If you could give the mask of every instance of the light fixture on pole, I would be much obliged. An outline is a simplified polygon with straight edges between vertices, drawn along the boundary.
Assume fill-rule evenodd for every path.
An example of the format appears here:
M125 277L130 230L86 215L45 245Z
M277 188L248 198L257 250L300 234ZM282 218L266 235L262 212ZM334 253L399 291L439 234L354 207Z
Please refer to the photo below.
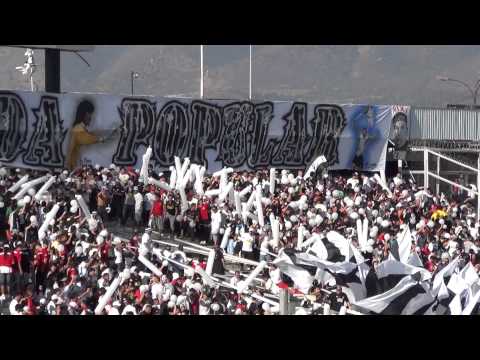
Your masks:
M478 92L480 88L480 79L476 81L476 82L473 88L469 85L463 81L447 77L441 76L437 76L437 80L438 80L446 82L453 82L458 83L465 87L470 93L472 97L473 101L473 105L477 105L477 98Z
M201 71L200 78L200 98L202 98L203 100L204 94L204 63L203 58L204 46L202 45L200 45L200 52L201 50L200 59L200 63L201 61L200 68L200 73Z
M252 53L253 49L251 44L249 47L249 100L253 99L252 98Z
M33 76L33 74L35 71L37 66L34 61L34 52L32 49L28 48L27 49L24 55L25 55L27 59L23 66L20 66L16 67L16 70L20 71L22 74L28 76L30 80L31 92L36 91L36 88Z
M139 78L139 73L135 72L136 71L131 71L131 94L134 95L134 80L138 78Z

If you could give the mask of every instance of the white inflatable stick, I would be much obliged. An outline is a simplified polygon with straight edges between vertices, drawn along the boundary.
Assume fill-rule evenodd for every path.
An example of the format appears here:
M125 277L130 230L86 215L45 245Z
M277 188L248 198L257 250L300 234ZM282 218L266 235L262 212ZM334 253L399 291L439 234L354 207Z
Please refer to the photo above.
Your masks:
M298 227L297 234L298 235L297 240L297 249L301 250L304 238L304 227L302 225Z
M152 153L152 148L149 146L142 158L142 164L141 169L139 175L139 181L144 183L145 184L147 183L148 179L148 169L150 160Z
M162 277L163 273L154 265L146 258L142 255L140 255L139 254L138 259L143 264L158 277Z
M231 228L229 225L224 232L222 240L220 247L223 249L225 249L227 247L229 238L231 233Z
M41 201L42 199L43 194L51 187L54 182L55 182L56 178L55 176L52 176L39 190L36 194L35 196L35 200L37 201Z
M248 186L239 192L240 198L242 198L246 197L246 196L252 189L252 185L248 185Z
M235 207L237 213L240 214L241 214L242 210L241 206L240 193L236 191L234 191Z
M274 194L275 189L276 173L275 168L271 168L270 171L270 179L269 186L270 194Z
M215 250L213 249L212 248L209 252L208 258L205 271L207 275L211 276L212 274L213 267L215 256Z
M54 219L59 210L59 205L58 203L53 206L53 207L46 215L45 219L38 231L38 236L40 240L44 240L46 230L50 223L52 219Z
M84 215L84 216L88 218L91 217L91 214L82 196L80 195L75 195L77 202L80 207L81 208Z
M256 203L255 201L256 206L258 219L259 225L263 228L265 224L264 223L264 218L262 205L261 200L262 197L261 192L261 187L262 186L258 185L256 187Z
M374 177L378 184L380 184L383 189L387 192L389 196L392 196L392 194L386 183L386 182L383 181L378 174L375 174Z
M245 281L241 282L237 288L237 292L240 294L244 292L252 282L260 273L265 267L267 263L265 261L261 261L257 267L250 273Z
M205 196L209 197L218 196L220 193L220 189L210 189L205 192Z
M176 187L177 174L176 170L172 165L170 168L171 175L170 176L170 184L169 184L172 189Z
M182 178L182 174L181 169L182 171L182 165L179 157L175 156L174 158L176 174L177 174L177 178L180 179Z
M220 194L218 199L220 202L224 201L227 196L228 196L230 192L233 188L233 183L231 182L229 182L228 185L226 185Z
M20 187L28 181L29 177L29 175L25 175L13 185L6 191L8 191L12 193L16 192Z
M190 159L188 158L189 157L185 158L183 163L181 167L181 175L182 181L186 174L187 170L190 163Z
M21 199L22 199L29 189L35 186L48 180L48 176L42 176L42 177L35 179L21 185L21 190L12 198L16 200Z
M148 184L154 185L167 191L171 191L172 189L166 182L160 181L150 177L149 179L148 177Z
M250 196L246 204L246 208L245 209L247 212L250 211L251 207L252 207L256 197L256 191L253 191Z
M309 178L311 175L311 174L315 172L320 165L327 162L327 158L326 160L325 156L322 155L315 159L314 161L309 168L305 174L304 177L305 180Z
M101 315L102 312L108 302L111 298L114 293L117 289L120 284L121 280L121 275L119 275L119 276L115 278L107 289L105 294L101 297L97 306L95 309L95 315Z

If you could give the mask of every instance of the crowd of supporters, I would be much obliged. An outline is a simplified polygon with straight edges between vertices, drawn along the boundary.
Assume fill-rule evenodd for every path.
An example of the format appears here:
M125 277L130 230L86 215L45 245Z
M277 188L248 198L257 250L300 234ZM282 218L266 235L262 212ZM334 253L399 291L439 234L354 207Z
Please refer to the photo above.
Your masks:
M233 197L227 196L219 202L218 196L208 196L208 190L219 188L221 179L207 174L202 179L203 193L199 194L191 181L185 186L186 208L177 189L168 190L139 179L139 171L132 168L85 166L73 171L38 171L4 167L0 170L0 299L5 313L20 315L85 315L94 313L100 300L116 277L127 270L128 274L100 313L112 315L132 315L279 314L278 297L281 288L285 288L308 304L329 304L336 312L352 303L333 279L317 277L303 289L274 262L280 254L306 250L301 243L317 234L324 238L330 231L341 234L373 270L387 259L399 259L398 236L407 226L411 232L409 253L418 255L422 267L434 276L455 258L460 258L462 268L470 263L478 274L480 267L479 221L476 217L476 200L472 194L457 191L447 194L436 194L399 175L387 181L386 185L371 174L339 174L321 169L307 177L302 170L277 170L274 191L270 189L270 170L234 171L225 176L235 192L260 185L262 213L254 209L251 217L238 212ZM186 252L182 247L167 246L154 239L170 242L179 239L216 250L212 276L222 277L229 286L211 286L195 268L207 269L207 255ZM54 183L41 197L35 197L43 183L30 188L22 197L14 199L20 190L8 191L26 174L30 180L46 175L56 176ZM237 269L227 263L227 255L267 264L246 293L235 289L256 266L243 262ZM154 274L137 258L142 247L150 250L147 257L162 274ZM325 259L335 263L348 261L344 253L328 247ZM362 244L357 227L358 218L369 222L367 241ZM131 228L133 235L126 239L113 232L118 227ZM170 183L169 175L150 172L150 176L161 182ZM87 217L75 195L81 195L92 215ZM271 218L278 219L279 232L276 240L271 225ZM152 249L159 249L170 261L155 255ZM53 219L48 216L56 203L59 207Z

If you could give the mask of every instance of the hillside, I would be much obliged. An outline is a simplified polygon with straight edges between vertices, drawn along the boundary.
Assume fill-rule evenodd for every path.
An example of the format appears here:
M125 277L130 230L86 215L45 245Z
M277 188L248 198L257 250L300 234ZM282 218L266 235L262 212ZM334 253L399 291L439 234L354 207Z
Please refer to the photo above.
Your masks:
M437 75L449 76L472 83L476 80L480 66L480 46L335 46L331 45L315 46L276 46L254 46L253 87L254 97L262 99L295 99L315 102L360 103L407 103L415 105L439 105L447 103L465 103L471 100L466 90L454 84L444 83L435 79ZM199 96L200 46L97 46L95 52L83 54L90 64L90 68L76 55L68 53L62 55L62 90L126 94L130 94L130 71L140 72L140 78L135 81L136 94ZM248 98L248 46L205 46L205 97L210 98ZM29 85L14 66L22 65L24 49L0 47L0 88L29 89ZM39 87L43 88L43 51L36 51L36 61L40 65L36 77Z

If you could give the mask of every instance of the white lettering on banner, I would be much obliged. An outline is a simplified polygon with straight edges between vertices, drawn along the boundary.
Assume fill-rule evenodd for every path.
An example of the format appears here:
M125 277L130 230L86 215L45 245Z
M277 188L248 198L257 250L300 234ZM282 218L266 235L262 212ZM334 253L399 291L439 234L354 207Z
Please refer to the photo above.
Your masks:
M299 102L202 101L198 100L145 97L127 97L85 94L55 94L20 92L0 92L0 161L14 165L41 168L58 168L66 166L66 159L75 159L77 166L87 163L108 166L112 163L121 166L140 166L141 156L150 145L152 149L151 166L156 169L164 169L174 165L174 157L189 158L193 164L202 164L211 172L227 167L238 169L259 169L271 167L296 169L307 168L316 157L324 155L330 169L351 169L363 166L365 170L376 171L384 169L387 142L395 106L387 105L353 105L311 104ZM85 124L85 128L76 126L77 136L85 136L86 140L77 140L74 157L68 155L74 121L78 125L79 103L88 98L94 109L90 120ZM105 142L100 144L96 138L104 138Z
M58 102L58 98L45 96L41 98L39 107L36 109L32 109L36 119L33 125L33 135L31 136L27 150L23 157L23 162L29 166L56 167L63 167L65 159L63 152L63 143L68 130L63 130L63 121L61 120Z
M20 96L11 92L0 92L0 161L7 163L13 162L25 150L24 145L26 141L27 137L28 122L27 119L27 110Z

